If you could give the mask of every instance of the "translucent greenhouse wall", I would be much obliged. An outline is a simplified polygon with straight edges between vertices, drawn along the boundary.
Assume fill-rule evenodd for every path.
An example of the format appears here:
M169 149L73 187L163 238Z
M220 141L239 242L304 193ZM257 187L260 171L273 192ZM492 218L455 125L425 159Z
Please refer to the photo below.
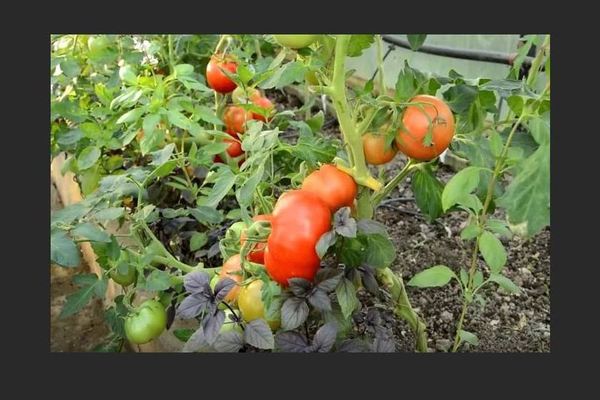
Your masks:
M388 88L394 88L398 74L402 68L405 60L413 67L424 72L429 72L445 76L453 69L467 78L473 78L482 77L500 79L505 78L509 71L509 66L495 63L458 59L416 52L395 46L395 48L387 57L384 64L385 83ZM425 44L445 47L487 51L509 54L516 52L519 39L519 34L503 34L501 35L428 35ZM374 44L359 57L347 59L346 68L356 69L355 76L362 79L371 79L377 65L377 58L376 45ZM386 53L390 45L384 41L383 54ZM389 35L397 38L406 39L406 35Z

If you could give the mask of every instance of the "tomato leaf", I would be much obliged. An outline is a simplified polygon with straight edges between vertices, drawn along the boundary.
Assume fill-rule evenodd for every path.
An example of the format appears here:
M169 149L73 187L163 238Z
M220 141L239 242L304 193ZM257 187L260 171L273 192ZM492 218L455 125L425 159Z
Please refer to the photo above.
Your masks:
M365 49L368 49L374 41L374 35L360 35L352 34L348 45L347 54L345 54L349 57L357 57L361 55Z
M57 230L51 234L51 253L50 257L51 261L64 267L78 267L81 261L79 249L72 239L63 231Z
M204 232L194 232L194 233L190 239L190 250L192 251L196 251L204 246L208 241L208 237L206 233Z
M192 329L187 328L183 328L181 329L175 329L173 332L174 336L178 339L184 343L188 341L194 332L194 330Z
M422 288L437 287L443 286L449 283L452 278L457 278L456 274L448 267L443 265L437 265L420 272L413 276L407 284L409 286L413 286Z
M444 188L442 183L434 176L430 166L425 166L422 168L417 168L411 179L411 185L415 198L415 200L419 208L428 218L431 222L443 214L441 197Z
M168 289L171 285L170 280L170 276L168 272L159 270L153 270L148 277L146 277L145 289L149 291L162 291Z
M100 298L104 295L106 288L106 281L98 278L98 276L94 274L81 274L83 275L78 275L73 278L74 283L81 287L79 290L72 294L67 296L65 305L61 311L59 318L65 318L76 313L86 306L94 296Z
M506 263L507 259L507 254L505 248L497 237L488 231L484 231L480 237L479 242L479 247L481 254L493 273L498 273Z
M93 218L99 221L115 220L123 216L125 211L125 207L110 207L96 212L93 214Z
M221 222L224 218L220 210L215 209L208 206L200 206L189 210L191 215L199 222L204 225L217 224Z
M306 352L309 347L308 341L306 340L305 336L299 333L295 332L278 332L275 336L275 343L277 351L286 352L292 352L297 353Z
M94 224L89 222L85 222L76 226L71 232L71 236L78 238L78 240L86 240L98 242L102 242L106 243L111 242L111 237L107 233L103 231Z
M378 234L364 236L363 238L366 238L366 242L364 258L364 263L375 268L384 268L390 266L396 257L396 251L394 246L389 237Z
M96 146L89 146L84 149L79 154L77 158L77 168L82 171L87 169L93 166L100 157L101 153L100 149Z
M418 50L424 43L427 37L427 34L407 34L407 38L409 42L411 49L414 51Z
M264 319L255 319L247 324L244 333L244 338L245 342L257 348L262 349L273 349L275 345L273 333L267 323Z
M336 289L336 295L341 308L342 313L345 319L348 319L352 314L359 304L358 298L356 296L356 290L352 282L345 278L341 280Z
M305 321L308 316L309 312L309 308L304 299L292 297L286 300L283 304L281 310L281 320L282 328L286 330L291 330L296 328L301 325Z
M445 212L454 205L460 203L461 199L464 195L472 192L477 188L479 181L480 168L471 166L460 171L455 175L452 178L446 185L442 193L442 205Z
M207 198L203 199L203 206L209 207L216 208L219 203L228 193L234 185L235 181L235 176L232 171L228 168L219 169L218 178Z

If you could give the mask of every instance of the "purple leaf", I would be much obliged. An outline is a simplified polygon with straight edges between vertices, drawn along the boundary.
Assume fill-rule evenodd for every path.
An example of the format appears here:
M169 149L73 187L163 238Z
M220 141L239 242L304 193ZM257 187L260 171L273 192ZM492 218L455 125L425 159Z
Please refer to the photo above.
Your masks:
M292 278L288 280L289 288L294 295L298 297L302 297L306 296L308 292L312 289L312 283L304 278Z
M339 352L370 352L370 346L366 343L361 340L357 339L349 339L341 343L337 350Z
M342 236L352 238L356 237L357 231L357 224L355 219L350 216L350 212L351 212L349 207L343 207L334 214L334 219L333 224L335 232Z
M176 315L182 319L190 319L194 318L203 312L207 311L207 309L212 303L212 298L203 293L197 293L188 296L181 302L177 309Z
M216 351L221 352L238 352L242 347L244 343L242 336L239 332L234 331L222 332L224 333L219 334L216 340L213 345Z
M306 338L302 335L296 332L279 332L275 337L276 348L282 352L296 352L294 353L306 352L309 346Z
M281 311L281 321L283 329L287 330L291 330L296 328L301 325L305 321L308 316L309 312L309 307L303 299L297 298L292 297L287 299L283 304Z
M313 340L310 350L314 352L329 352L332 348L335 343L336 338L337 334L337 325L333 322L329 322L322 326L316 333Z
M377 334L372 346L374 352L387 353L396 351L395 346L393 339L391 335L382 333L379 331Z
M264 319L255 319L247 324L244 333L244 338L245 342L257 348L262 349L274 349L274 339L273 334L270 328L267 323Z
M208 293L210 292L209 277L208 273L201 271L196 271L189 273L184 276L184 286L187 292L194 294L203 292Z
M193 352L197 351L202 348L208 346L204 336L204 332L201 326L197 331L193 333L183 347L181 351L184 352Z
M319 270L316 276L317 286L320 289L328 293L334 290L337 286L343 275L343 272L333 268L324 268Z
M226 277L219 280L215 286L214 291L215 296L217 301L223 300L227 295L237 284L233 279Z
M308 297L308 302L312 305L317 309L321 311L331 311L331 302L329 297L326 292L318 288L315 289Z
M225 318L225 314L222 310L218 310L216 314L210 314L206 317L203 322L203 327L205 339L208 344L212 345L216 339L223 324Z

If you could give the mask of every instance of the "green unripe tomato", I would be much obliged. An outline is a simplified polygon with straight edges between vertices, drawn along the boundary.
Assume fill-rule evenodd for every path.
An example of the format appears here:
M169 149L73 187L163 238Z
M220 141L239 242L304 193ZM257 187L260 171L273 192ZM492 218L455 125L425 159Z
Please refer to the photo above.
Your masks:
M111 279L122 286L126 287L132 284L136 280L137 272L136 268L132 265L128 263L125 263L126 267L126 273L121 273L118 267L110 272Z
M318 39L319 35L309 34L281 34L279 35L273 35L274 39L282 46L287 47L293 49L297 49L309 46Z
M147 300L140 305L133 314L131 314L126 318L124 326L127 338L131 343L140 344L147 343L159 336L165 330L167 321L167 314L165 309L161 303L155 300Z

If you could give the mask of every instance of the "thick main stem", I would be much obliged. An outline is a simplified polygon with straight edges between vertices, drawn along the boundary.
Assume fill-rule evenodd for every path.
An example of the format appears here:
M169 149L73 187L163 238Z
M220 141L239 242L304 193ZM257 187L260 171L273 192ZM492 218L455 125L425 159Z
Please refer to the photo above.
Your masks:
M356 128L355 122L351 115L346 94L345 69L345 57L350 39L350 35L338 35L336 40L334 66L333 77L331 85L327 91L331 96L336 113L340 128L349 152L352 174L357 183L375 190L379 190L383 184L372 177L366 165L362 144L361 137Z
M428 347L427 342L426 325L416 313L410 303L402 278L393 273L388 267L377 271L377 277L389 290L392 297L396 304L394 311L396 315L406 320L416 336L416 347L419 352L427 352Z

